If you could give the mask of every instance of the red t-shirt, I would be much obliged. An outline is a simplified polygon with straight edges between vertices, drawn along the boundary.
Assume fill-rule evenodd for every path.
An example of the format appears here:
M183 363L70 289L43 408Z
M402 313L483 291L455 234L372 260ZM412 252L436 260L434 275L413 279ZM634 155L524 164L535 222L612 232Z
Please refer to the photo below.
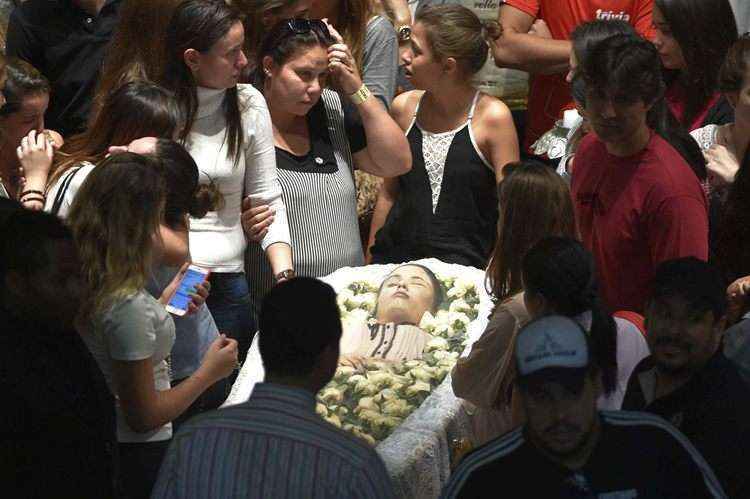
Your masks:
M580 23L595 19L617 19L624 20L632 24L638 32L647 37L651 37L652 12L653 0L505 0L506 4L516 8L538 19L543 19L547 24L554 39L569 39L572 32ZM544 133L551 129L559 118L563 109L573 107L569 86L565 80L565 73L553 75L536 75L531 79L524 147L527 148Z
M622 158L609 154L604 143L592 133L583 139L576 154L571 186L576 217L584 244L594 255L599 273L604 300L612 310L628 310L641 313L650 292L651 282L658 264L670 259L692 255L706 261L708 254L708 229L707 202L699 181L686 162L664 139L654 133L645 149L634 156Z

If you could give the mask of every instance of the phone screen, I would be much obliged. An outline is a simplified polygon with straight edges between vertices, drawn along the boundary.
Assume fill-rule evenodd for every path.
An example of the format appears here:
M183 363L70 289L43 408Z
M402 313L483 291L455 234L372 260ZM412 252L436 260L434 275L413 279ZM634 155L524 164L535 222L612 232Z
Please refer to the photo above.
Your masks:
M187 310L191 299L190 294L195 292L193 290L195 286L205 281L206 273L197 271L193 269L188 269L179 285L177 290L168 304L172 307L183 310Z

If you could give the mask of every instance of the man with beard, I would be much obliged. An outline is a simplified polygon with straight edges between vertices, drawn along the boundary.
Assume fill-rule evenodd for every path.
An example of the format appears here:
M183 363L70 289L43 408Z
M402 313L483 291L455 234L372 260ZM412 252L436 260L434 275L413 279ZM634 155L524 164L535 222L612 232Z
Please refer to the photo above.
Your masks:
M638 365L631 376L623 405L625 410L640 410L656 414L668 420L685 434L708 461L730 497L750 497L750 471L744 458L744 452L750 444L750 389L743 381L735 365L726 358L721 348L726 306L725 286L718 271L708 264L692 257L664 262L657 270L653 285L653 294L646 310L647 337L652 354Z
M597 411L596 401L601 389L600 371L591 358L589 340L583 329L569 318L558 316L546 316L529 323L518 333L514 355L518 373L517 383L526 421L524 426L488 443L467 456L454 473L443 494L445 498L513 497L548 498L684 498L725 497L716 477L704 460L686 438L661 418L641 413Z

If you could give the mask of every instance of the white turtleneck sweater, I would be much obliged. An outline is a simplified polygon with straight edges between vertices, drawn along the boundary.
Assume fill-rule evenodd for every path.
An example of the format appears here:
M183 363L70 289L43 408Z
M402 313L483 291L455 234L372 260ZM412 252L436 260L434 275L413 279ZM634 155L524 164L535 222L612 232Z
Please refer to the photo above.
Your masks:
M244 267L245 237L240 221L242 199L251 195L255 205L266 204L275 210L275 219L261 243L264 250L271 244L279 242L291 243L285 208L277 175L272 125L265 98L251 85L237 85L243 125L244 141L241 160L235 167L233 158L227 156L226 124L222 104L226 91L198 87L199 106L195 122L185 144L198 166L201 183L208 183L210 178L216 184L224 198L225 204L221 210L209 212L203 219L190 219L190 246L192 259L196 264L210 269L214 272L242 272Z

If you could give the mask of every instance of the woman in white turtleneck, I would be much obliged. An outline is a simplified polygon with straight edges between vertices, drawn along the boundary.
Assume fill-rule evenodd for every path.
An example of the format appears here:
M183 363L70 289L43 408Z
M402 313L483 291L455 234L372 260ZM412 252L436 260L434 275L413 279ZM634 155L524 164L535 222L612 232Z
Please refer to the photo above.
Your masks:
M189 236L192 260L196 264L211 270L211 296L206 302L220 331L238 340L241 359L247 353L253 328L247 279L244 273L245 236L241 222L243 204L249 208L251 198L254 204L269 204L275 212L275 218L261 242L278 282L294 276L288 226L277 175L271 120L265 100L251 85L237 85L238 80L247 60L242 51L244 31L239 13L222 0L189 0L179 5L168 26L166 35L167 59L163 84L174 92L184 114L185 126L180 137L198 165L202 183L212 183L217 187L214 209L202 220L191 220Z

